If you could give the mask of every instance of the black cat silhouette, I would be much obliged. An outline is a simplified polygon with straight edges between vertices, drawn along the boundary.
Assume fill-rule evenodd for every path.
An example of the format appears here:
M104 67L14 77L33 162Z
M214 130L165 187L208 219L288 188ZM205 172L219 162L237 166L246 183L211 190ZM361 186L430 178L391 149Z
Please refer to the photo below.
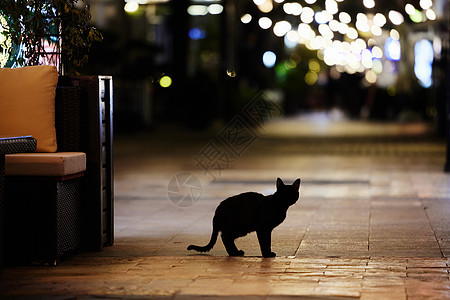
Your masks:
M227 252L230 256L244 256L244 251L237 249L234 240L251 232L256 231L262 254L265 257L276 257L275 253L271 251L271 236L272 230L284 221L286 217L287 209L296 202L299 197L300 179L298 179L291 185L285 185L279 177L276 182L277 191L271 195L265 196L259 193L251 192L244 193L228 198L221 202L216 209L213 221L213 230L210 241L207 245L202 247L194 245L188 246L187 250L195 250L199 252L207 252L211 250L217 241L218 232L222 232L221 237Z

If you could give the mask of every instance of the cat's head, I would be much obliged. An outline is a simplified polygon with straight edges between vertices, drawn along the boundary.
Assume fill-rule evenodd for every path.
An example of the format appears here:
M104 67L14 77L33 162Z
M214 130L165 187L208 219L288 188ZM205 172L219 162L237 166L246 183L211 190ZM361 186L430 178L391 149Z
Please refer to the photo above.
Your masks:
M277 178L276 184L277 190L276 194L282 197L282 201L286 201L288 205L292 205L295 204L299 197L299 192L301 180L297 179L292 185L285 185L283 181L279 178Z

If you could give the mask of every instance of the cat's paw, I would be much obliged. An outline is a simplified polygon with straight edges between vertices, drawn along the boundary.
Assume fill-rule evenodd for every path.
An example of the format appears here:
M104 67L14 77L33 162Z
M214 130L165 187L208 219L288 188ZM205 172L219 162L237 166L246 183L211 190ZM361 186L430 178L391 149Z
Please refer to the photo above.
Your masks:
M272 252L268 253L265 253L263 256L266 258L275 257L276 255L276 253Z

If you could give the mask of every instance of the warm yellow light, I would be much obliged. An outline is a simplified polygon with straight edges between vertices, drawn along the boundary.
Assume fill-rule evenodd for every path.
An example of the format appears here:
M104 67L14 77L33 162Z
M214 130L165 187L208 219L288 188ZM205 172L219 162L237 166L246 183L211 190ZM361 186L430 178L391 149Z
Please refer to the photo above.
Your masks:
M370 50L366 49L363 49L361 53L361 62L364 67L368 69L372 68L373 66L373 61L372 63L373 56Z
M349 26L347 24L343 23L339 23L339 27L338 29L339 33L341 33L343 35L347 34L349 30Z
M330 21L329 24L330 29L335 32L339 31L340 23L340 22L334 19Z
M308 72L305 76L305 82L309 85L313 85L317 82L318 78L318 77L317 73L313 72Z
M265 0L263 3L257 6L260 11L264 13L268 13L272 11L273 9L273 4L271 0Z
M391 22L395 25L400 25L404 22L404 18L402 14L397 11L393 10L391 10L388 15L389 18Z
M188 14L192 16L203 16L207 14L208 12L208 6L202 5L190 5L187 9Z
M326 0L325 3L325 8L327 12L334 15L335 14L339 11L337 2L334 0Z
M378 26L381 27L383 27L386 23L386 18L383 14L379 13L377 13L373 18L373 23Z
M321 68L320 69L320 65L318 61L314 59L310 59L308 63L308 64L310 71L317 73L319 73Z
M347 32L346 34L348 38L352 39L356 39L358 37L358 33L357 30L351 27L349 27Z
M374 36L381 36L382 34L382 29L376 25L374 25L371 27L371 31Z
M246 14L241 17L241 22L245 24L247 24L251 22L252 18L253 17L249 14Z
M370 27L369 24L361 21L357 21L356 24L355 23L357 29L361 32L366 33L364 32L368 32L370 31Z
M207 7L208 13L209 13L213 15L217 15L222 13L224 8L223 7L221 4L212 4Z
M382 58L383 54L383 52L381 48L377 46L374 46L372 49L372 53L374 57L379 59Z
M428 19L434 21L432 20L436 20L436 13L431 9L427 9L426 12L426 16Z
M290 30L286 35L287 40L293 43L298 42L299 38L299 36L298 32L294 30Z
M363 0L363 5L367 8L371 9L371 8L375 7L375 1L373 0Z
M237 75L236 71L232 68L230 68L226 70L227 76L231 77L232 78L236 77Z
M411 4L409 3L405 5L405 12L409 15L411 15L415 13L415 7Z
M266 17L261 17L263 18L260 18L258 22L259 26L263 29L267 29L271 27L272 25L272 20L270 18Z
M419 4L421 8L425 10L431 8L433 4L432 0L420 0Z
M395 40L399 40L400 39L400 35L399 33L396 29L392 29L390 32L390 37Z
M343 23L347 24L351 22L351 17L348 13L344 12L341 12L339 15L339 20Z
M287 69L294 69L297 65L295 61L291 59L287 59L289 60L284 61L284 65L286 68Z
M376 83L377 79L377 75L371 70L367 71L367 72L365 76L366 81L371 84L372 84Z
M297 16L301 14L302 12L303 7L299 3L295 2L291 2L283 4L283 9L286 14L295 15Z
M381 74L383 70L383 66L381 60L377 59L375 59L374 61L373 59L373 64L372 71L376 74Z
M315 13L313 9L309 7L304 7L302 10L302 12L300 18L302 22L308 24L312 23L314 19L314 15Z
M315 37L315 33L312 29L310 25L303 23L301 23L298 27L298 33L300 38L306 41L307 40L311 40Z
M139 4L136 2L127 2L124 7L124 10L128 13L132 13L136 12L139 8Z
M273 31L275 35L279 37L283 36L288 32L290 31L292 27L290 23L287 21L283 21L276 22L273 28Z
M325 39L329 39L329 40L333 39L334 35L332 31L328 25L326 24L320 24L318 28L318 29L320 33Z
M170 86L171 86L172 82L172 80L169 76L165 75L167 76L163 76L160 80L160 82L159 82L161 87L166 88Z

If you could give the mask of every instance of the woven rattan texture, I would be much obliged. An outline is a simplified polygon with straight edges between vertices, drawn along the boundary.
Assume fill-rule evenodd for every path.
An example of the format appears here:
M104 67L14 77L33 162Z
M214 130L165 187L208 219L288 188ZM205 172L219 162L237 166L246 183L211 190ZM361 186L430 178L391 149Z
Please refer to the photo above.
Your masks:
M81 245L81 194L82 178L63 181L43 180L25 180L15 177L6 177L6 196L8 200L6 208L8 212L7 219L8 226L7 230L6 257L7 265L17 265L33 263L56 264L62 256L69 254L80 249Z
M67 253L77 250L81 247L81 184L82 178L78 179L63 181L57 183L58 194L57 199L56 206L57 241L57 258L61 257Z
M26 152L31 152L36 150L37 142L34 138L19 138L17 139L12 139L0 140L0 153L5 154L17 153Z
M82 146L81 131L83 124L83 120L81 120L80 87L58 87L56 91L55 108L55 122L57 137L58 151L78 151L83 152Z

